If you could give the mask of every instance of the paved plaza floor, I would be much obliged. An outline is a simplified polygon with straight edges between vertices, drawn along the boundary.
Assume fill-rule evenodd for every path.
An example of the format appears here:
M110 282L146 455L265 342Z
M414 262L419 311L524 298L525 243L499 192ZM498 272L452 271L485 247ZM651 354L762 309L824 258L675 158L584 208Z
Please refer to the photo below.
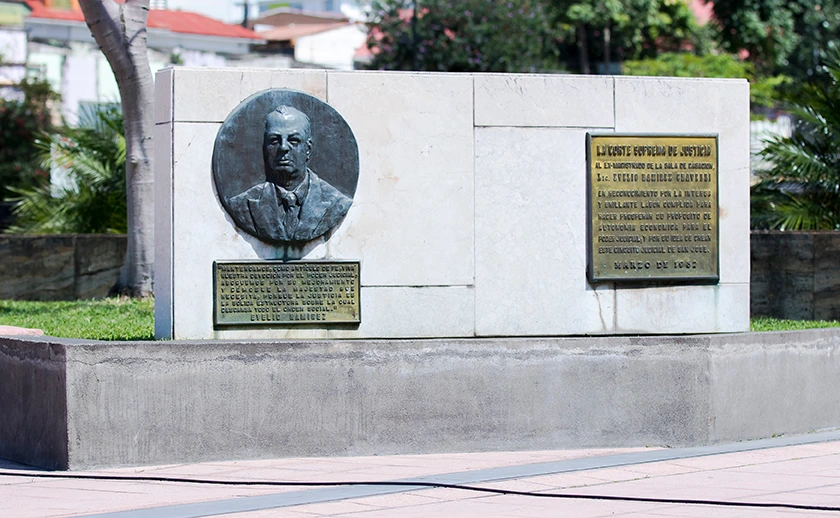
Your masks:
M125 468L78 472L47 472L0 460L0 517L52 517L175 518L211 516L246 518L335 516L365 518L396 517L632 517L840 517L840 431L827 431L805 435L693 448L639 448L354 457L301 458Z

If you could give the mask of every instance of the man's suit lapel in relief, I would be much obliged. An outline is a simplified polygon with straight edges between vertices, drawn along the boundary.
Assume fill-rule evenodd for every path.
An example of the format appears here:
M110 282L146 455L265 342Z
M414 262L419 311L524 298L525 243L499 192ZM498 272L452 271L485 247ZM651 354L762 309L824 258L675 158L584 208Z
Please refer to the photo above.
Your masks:
M309 240L313 238L317 231L320 223L329 207L329 200L325 201L322 190L321 181L314 173L310 172L309 187L309 191L301 208L299 219L298 231L294 235L295 240Z
M282 223L284 216L283 210L278 203L276 195L276 190L272 184L267 182L263 187L259 199L253 200L248 200L250 214L255 224L256 229L261 229L268 234L271 239L278 240L290 240L290 236L286 235L285 229Z

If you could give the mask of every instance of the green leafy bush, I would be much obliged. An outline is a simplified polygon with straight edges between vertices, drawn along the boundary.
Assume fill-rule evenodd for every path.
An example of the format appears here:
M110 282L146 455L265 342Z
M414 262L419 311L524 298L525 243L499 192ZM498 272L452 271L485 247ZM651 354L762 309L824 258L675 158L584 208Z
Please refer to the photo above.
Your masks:
M788 78L784 76L762 77L757 76L753 64L739 59L735 56L728 54L709 54L700 56L689 53L665 53L654 59L628 61L623 64L624 74L642 76L699 77L739 78L747 78L751 83L750 93L752 105L770 107L775 105L779 96L779 88L788 83Z

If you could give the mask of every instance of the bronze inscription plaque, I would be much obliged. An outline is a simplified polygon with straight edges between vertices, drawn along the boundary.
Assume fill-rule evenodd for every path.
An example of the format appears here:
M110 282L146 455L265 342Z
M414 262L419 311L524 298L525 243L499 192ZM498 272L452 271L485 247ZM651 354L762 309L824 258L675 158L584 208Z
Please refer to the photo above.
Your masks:
M589 277L591 281L696 281L711 282L719 280L718 183L718 136L609 135L587 135L589 224Z
M322 324L360 323L360 263L352 261L304 261L294 262L272 261L216 261L214 265L214 326Z

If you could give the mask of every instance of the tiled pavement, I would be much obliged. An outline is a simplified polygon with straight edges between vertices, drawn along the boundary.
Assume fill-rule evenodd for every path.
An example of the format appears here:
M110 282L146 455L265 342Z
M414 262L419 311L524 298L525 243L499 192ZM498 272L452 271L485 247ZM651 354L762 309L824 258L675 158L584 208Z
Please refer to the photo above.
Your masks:
M840 432L834 431L700 448L665 449L655 448L480 453L290 459L207 463L64 473L39 471L0 460L0 517L24 517L108 516L113 518L222 516L242 518L340 516L361 518L454 516L461 517L618 517L801 517L840 516ZM778 507L740 507L687 503L540 497L528 495L493 494L462 489L403 486L344 485L320 487L219 485L135 480L92 480L61 478L76 475L112 475L136 477L170 477L225 481L324 482L382 481L443 482L511 491L657 499L786 504L837 508L836 512Z

